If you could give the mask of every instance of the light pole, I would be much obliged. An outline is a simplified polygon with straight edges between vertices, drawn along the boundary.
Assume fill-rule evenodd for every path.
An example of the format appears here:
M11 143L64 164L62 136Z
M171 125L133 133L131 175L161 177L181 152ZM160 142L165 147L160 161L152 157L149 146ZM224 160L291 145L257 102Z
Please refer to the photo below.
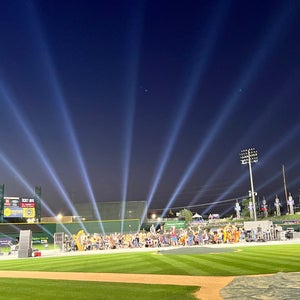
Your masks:
M248 148L250 149L245 149L241 151L240 155L240 159L242 164L248 164L249 168L250 179L251 189L251 193L253 205L253 213L254 219L256 222L256 214L255 195L253 181L252 171L252 167L251 164L254 163L258 162L258 158L257 151L255 148Z

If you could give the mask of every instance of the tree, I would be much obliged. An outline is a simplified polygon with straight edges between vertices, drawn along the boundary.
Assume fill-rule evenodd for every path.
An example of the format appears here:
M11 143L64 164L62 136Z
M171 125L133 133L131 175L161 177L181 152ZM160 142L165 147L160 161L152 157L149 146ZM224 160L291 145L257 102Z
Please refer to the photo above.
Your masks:
M179 210L178 216L179 218L184 219L185 219L186 224L187 224L191 223L193 214L192 213L191 211L185 208L183 209L180 211Z
M244 198L243 200L242 198L242 203L241 207L242 205L241 213L241 217L245 218L249 218L250 217L249 206L250 198Z
M244 198L242 201L242 207L241 216L245 218L249 218L250 216L249 206L249 202L253 200L250 198ZM257 212L257 208L259 207L256 202L256 214Z

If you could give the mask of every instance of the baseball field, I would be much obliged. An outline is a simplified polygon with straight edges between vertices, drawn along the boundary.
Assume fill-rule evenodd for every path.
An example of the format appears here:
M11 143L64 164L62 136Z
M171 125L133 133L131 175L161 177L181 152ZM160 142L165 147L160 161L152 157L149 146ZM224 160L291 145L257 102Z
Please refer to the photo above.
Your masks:
M219 291L237 276L274 274L280 272L286 273L295 272L300 272L300 243L283 243L278 244L268 243L252 243L245 245L215 245L172 248L135 249L104 251L95 251L79 253L58 253L43 252L41 257L23 258L2 256L0 260L0 299L75 299L156 299L221 299Z

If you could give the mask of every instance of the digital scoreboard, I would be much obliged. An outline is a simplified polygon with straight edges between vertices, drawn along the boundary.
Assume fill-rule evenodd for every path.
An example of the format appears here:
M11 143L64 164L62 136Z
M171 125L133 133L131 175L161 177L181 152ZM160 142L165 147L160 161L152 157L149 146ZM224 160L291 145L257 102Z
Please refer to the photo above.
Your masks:
M6 218L35 218L36 212L36 202L34 198L11 197L10 197L4 197L3 213L3 217Z

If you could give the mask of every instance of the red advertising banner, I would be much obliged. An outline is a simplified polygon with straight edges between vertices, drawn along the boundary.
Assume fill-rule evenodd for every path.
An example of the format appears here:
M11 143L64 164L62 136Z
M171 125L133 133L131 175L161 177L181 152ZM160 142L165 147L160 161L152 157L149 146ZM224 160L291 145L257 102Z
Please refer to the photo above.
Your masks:
M36 199L30 198L21 198L20 203L20 207L23 208L34 208L36 207L35 200Z

